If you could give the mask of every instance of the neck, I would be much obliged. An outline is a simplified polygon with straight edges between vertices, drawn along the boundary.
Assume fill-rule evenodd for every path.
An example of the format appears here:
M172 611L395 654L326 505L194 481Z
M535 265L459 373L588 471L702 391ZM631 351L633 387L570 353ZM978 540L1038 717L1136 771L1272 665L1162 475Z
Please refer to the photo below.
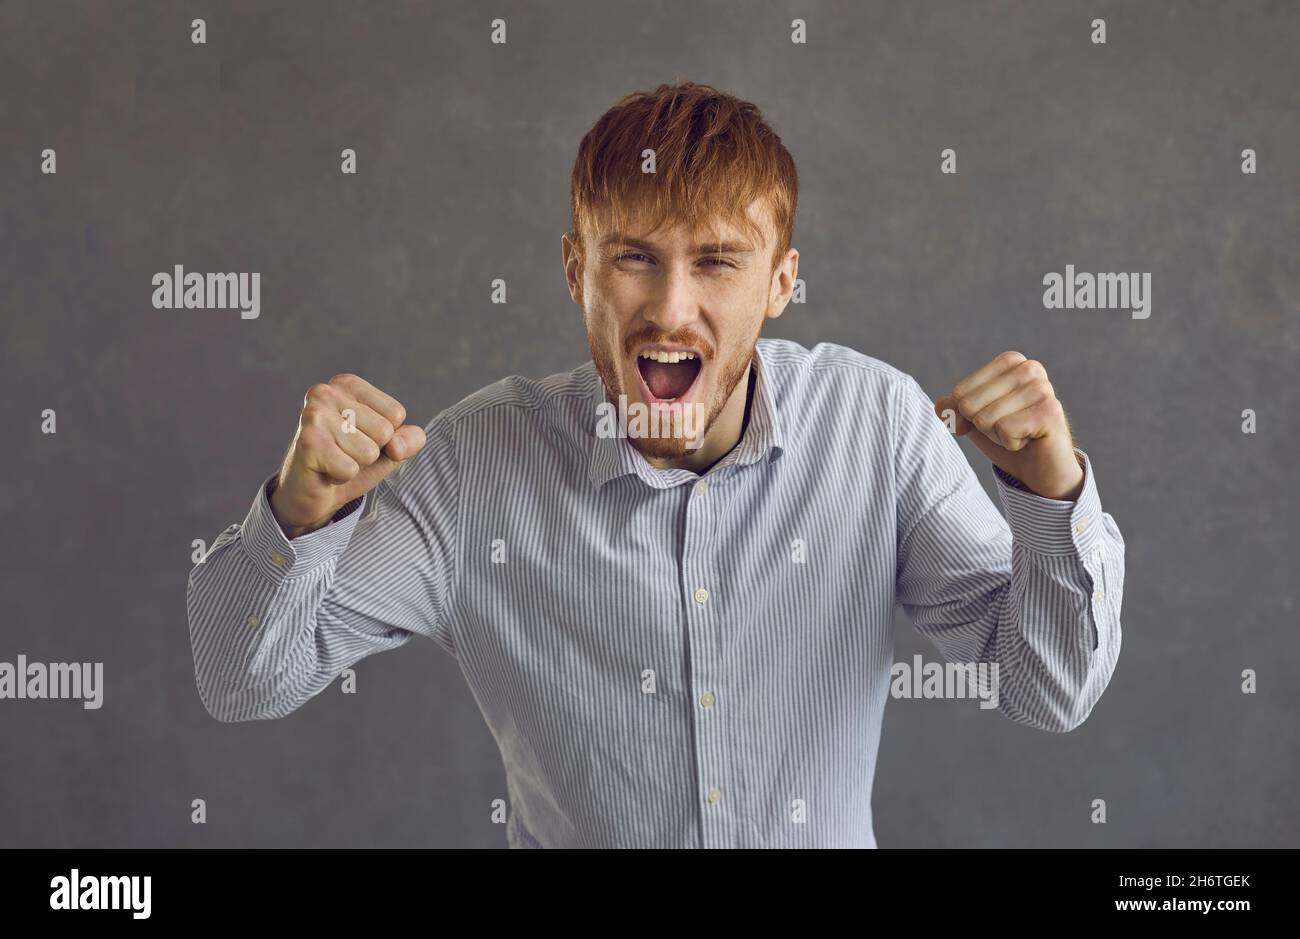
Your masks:
M740 440L748 423L756 377L752 358L744 374L737 383L723 408L709 428L701 445L680 458L647 458L651 465L659 469L688 469L701 475L728 454Z

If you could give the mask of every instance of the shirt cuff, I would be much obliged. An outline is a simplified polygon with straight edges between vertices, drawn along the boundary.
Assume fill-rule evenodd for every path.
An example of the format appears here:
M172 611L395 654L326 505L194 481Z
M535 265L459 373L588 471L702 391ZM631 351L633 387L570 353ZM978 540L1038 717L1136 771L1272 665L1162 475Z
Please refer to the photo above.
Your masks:
M270 505L268 492L278 473L264 480L242 525L241 544L247 557L265 576L277 582L309 572L328 559L341 553L348 543L361 513L358 509L365 500L365 496L354 499L338 510L322 528L291 540L286 536L275 517Z
M1082 467L1084 475L1083 489L1075 501L1050 499L1033 493L1019 480L997 467L993 467L999 493L1014 540L1026 549L1047 555L1077 554L1087 556L1102 535L1102 509L1090 461L1086 453L1076 447L1074 451Z

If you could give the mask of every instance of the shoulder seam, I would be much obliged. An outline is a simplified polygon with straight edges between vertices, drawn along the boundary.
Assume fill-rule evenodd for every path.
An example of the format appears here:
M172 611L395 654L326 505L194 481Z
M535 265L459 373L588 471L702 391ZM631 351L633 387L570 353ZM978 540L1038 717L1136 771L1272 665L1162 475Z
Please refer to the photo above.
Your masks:
M900 381L907 375L902 371L885 363L876 363L868 361L850 361L846 362L830 361L815 362L810 365L810 371L837 369L852 369L862 371L870 371L880 373Z
M453 414L461 403L451 405L441 413L450 424L457 425L462 421L480 413L495 408L509 408L522 411L538 411L557 398L582 398L589 395L591 391L575 390L558 390L545 395L542 399L535 402L529 402L518 400L490 400L473 405Z

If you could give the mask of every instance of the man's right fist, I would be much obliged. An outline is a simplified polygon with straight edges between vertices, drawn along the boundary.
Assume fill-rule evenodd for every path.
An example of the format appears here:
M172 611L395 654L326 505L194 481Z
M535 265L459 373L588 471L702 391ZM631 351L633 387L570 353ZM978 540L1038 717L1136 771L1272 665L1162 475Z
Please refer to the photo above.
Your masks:
M358 376L342 372L327 383L313 385L306 393L298 430L285 457L270 499L272 510L284 533L291 539L324 526L338 509L374 488L400 463L416 454L427 442L421 426L403 424L407 412L400 403Z

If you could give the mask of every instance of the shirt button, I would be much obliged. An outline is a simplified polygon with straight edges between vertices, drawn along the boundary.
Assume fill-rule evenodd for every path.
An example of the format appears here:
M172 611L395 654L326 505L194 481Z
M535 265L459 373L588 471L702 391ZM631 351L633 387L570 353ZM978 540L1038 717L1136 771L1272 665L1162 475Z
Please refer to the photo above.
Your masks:
M696 495L703 495L707 492L709 487L707 481L701 480L695 484L694 488Z
M719 801L721 797L720 789L714 788L708 791L707 798L710 803L715 803Z
M277 550L274 550L270 555L272 562L278 566L282 566L287 562L288 558Z
M249 615L246 620L246 624L250 627L254 627L258 626L260 622L260 618L255 614L253 615Z
M715 703L716 699L713 693L709 692L704 692L700 698L700 702L703 707L708 708L712 706Z
M705 604L709 598L709 594L707 590L701 587L696 590L693 596L696 602L700 604Z
M1104 591L1098 589L1094 594L1094 602L1101 603L1104 599Z
M1083 515L1078 520L1075 526L1077 532L1082 533L1087 529L1090 521L1088 515Z

